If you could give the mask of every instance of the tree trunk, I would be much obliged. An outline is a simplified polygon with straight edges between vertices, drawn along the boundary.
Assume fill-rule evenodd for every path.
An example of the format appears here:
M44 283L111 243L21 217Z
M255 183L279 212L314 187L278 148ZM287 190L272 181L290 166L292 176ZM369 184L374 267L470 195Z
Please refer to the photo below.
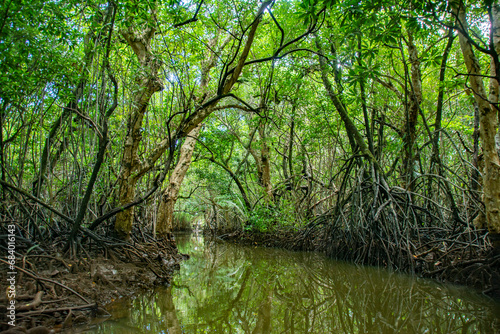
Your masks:
M99 122L101 136L98 141L97 150L98 152L91 176L88 183L85 193L80 206L65 248L66 251L71 246L78 232L88 210L88 206L101 166L104 161L105 155L109 141L108 132L109 127L108 125L109 119L118 105L118 84L114 76L110 73L109 58L111 37L114 29L116 10L116 6L111 2L109 2L108 15L106 22L109 30L107 38L107 42L106 53L103 60L102 79L103 92L106 88L106 80L104 79L105 71L107 71L110 80L114 89L113 92L113 102L107 111L103 110L104 103L101 103L101 116Z
M454 1L452 4L454 14L458 16L459 38L461 48L469 75L469 79L475 99L479 107L479 117L480 135L484 159L483 182L483 186L486 220L486 224L491 234L496 235L500 234L500 161L495 142L495 137L498 127L498 117L497 110L493 104L498 101L498 82L496 78L496 70L494 65L498 63L498 59L493 59L492 63L490 85L490 95L487 94L483 83L483 79L479 63L473 52L471 44L467 36L468 32L468 24L466 20L465 8L462 2ZM497 31L500 20L500 13L498 5L494 4L492 10L491 22L492 26L493 40L496 49L498 49L499 43L499 39ZM500 246L498 238L494 238L495 248L499 248ZM482 222L475 221L482 226Z
M265 129L266 123L262 121L259 126L258 131L261 143L260 152L260 161L259 163L261 167L260 170L260 182L266 194L267 200L273 201L272 185L271 181L270 166L269 151L269 147L266 141L267 138L265 133Z
M441 163L439 153L439 147L441 128L442 115L444 96L444 88L443 84L445 79L446 66L448 57L455 38L451 27L448 32L448 40L447 44L443 53L439 77L439 90L437 102L436 114L434 126L434 136L432 139L433 155L431 159L431 164L438 164L438 174L441 175L442 173Z
M347 111L343 103L339 98L338 94L334 92L332 85L328 77L328 68L325 59L322 55L323 53L321 45L317 37L316 38L316 43L319 53L319 61L322 81L328 96L334 105L344 124L348 136L352 151L355 152L359 146L359 148L364 156L372 163L374 164L375 168L380 169L379 165L371 151L369 149L362 136Z
M143 117L150 99L153 94L163 88L157 76L161 63L151 54L151 41L155 32L155 27L149 27L142 31L136 33L131 26L127 31L122 31L123 36L131 47L136 55L142 68L141 74L138 79L137 91L132 110L129 118L128 131L125 141L122 162L122 170L120 178L119 203L120 207L134 201L136 183L145 172L151 169L155 162L163 153L167 149L172 138L167 138L155 148L144 164L139 163L138 148L141 138L140 131ZM229 93L241 74L255 37L256 30L260 22L260 18L263 12L272 1L267 1L262 3L258 11L257 16L250 28L247 39L237 64L233 69L230 76L221 87L220 96ZM198 126L207 117L212 113L219 99L214 99L190 115L175 132L174 137L179 138L185 136ZM133 206L128 209L124 210L117 214L115 226L115 232L122 238L128 238L132 227L134 216Z
M179 160L170 177L169 184L163 193L161 201L158 210L156 225L156 235L160 237L168 236L172 232L173 214L175 205L181 185L191 163L191 160L197 139L199 135L202 124L200 124L190 132L184 142L180 150Z
M479 139L480 135L479 130L479 108L476 102L474 100L474 124L473 141L473 145L472 164L474 168L471 172L470 187L472 197L476 200L478 200L480 196L479 197L480 186L482 182L480 178L479 167Z
M404 178L406 188L411 191L414 178L414 149L416 137L416 129L417 121L420 105L422 101L422 86L420 64L421 62L419 58L418 51L414 43L413 35L409 30L408 35L408 51L411 68L410 72L411 88L409 95L410 99L407 111L406 123L404 129Z
M172 232L174 208L177 200L181 185L191 163L192 155L202 126L202 122L189 133L180 150L179 160L170 178L169 184L163 193L158 210L156 225L156 236L161 237L167 236ZM216 52L210 52L210 56L206 60L202 62L202 70L200 84L201 105L205 102L210 78L209 74L211 69L216 65L217 57ZM208 42L209 50L215 50L217 46L219 35L219 31L214 38ZM226 40L221 47L221 50L227 44L228 40ZM212 109L213 107L208 107Z
M121 206L133 201L135 197L136 184L142 174L137 173L142 167L138 154L139 145L142 139L141 131L143 118L149 104L150 99L155 92L162 90L163 87L158 77L158 72L160 67L160 63L153 55L151 51L151 42L155 32L155 28L149 27L142 31L134 31L132 27L121 33L138 58L140 69L136 82L135 94L128 120L127 132L124 143L122 162L122 167L119 182L119 205ZM134 206L117 214L115 225L115 230L119 237L128 239L131 231L134 217Z

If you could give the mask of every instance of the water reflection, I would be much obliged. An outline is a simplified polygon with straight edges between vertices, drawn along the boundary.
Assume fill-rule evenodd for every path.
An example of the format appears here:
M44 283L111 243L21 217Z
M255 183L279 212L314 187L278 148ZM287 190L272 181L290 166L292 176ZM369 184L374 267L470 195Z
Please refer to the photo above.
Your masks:
M427 280L419 280L374 268L359 267L326 259L321 255L310 253L292 253L280 250L246 247L209 242L205 245L201 237L183 237L177 238L180 251L191 255L191 259L182 264L180 272L174 278L172 287L158 290L115 305L112 320L101 325L94 333L309 333L491 333L500 332L500 307L479 295L470 292L465 288L441 285Z

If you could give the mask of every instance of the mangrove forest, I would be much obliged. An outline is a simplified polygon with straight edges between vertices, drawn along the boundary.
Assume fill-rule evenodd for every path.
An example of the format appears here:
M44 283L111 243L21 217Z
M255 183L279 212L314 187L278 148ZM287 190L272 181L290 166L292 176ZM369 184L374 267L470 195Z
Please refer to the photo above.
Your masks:
M500 69L500 1L494 0L50 0L0 0L0 333L48 333L88 327L96 333L425 333L500 333Z

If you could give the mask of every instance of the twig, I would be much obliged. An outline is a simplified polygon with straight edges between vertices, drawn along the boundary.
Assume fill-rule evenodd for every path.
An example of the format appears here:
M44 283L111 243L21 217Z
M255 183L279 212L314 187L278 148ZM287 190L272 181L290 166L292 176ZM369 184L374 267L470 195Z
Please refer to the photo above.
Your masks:
M59 258L47 255L27 255L27 257L39 257L53 259L61 262L68 271L72 270L71 269L65 262L64 260Z
M22 272L23 272L30 277L36 280L40 281L44 281L55 284L71 292L77 296L88 304L90 304L88 300L72 289L56 281L50 279L44 278L34 275L30 273L26 270L14 265L13 267ZM6 261L0 259L0 262L2 262L8 265L11 265Z
M17 314L17 316L22 317L23 317L40 314L45 313L53 313L65 311L78 310L89 308L93 308L97 309L98 307L97 303L89 304L91 303L88 304L79 306L67 307L58 308L52 309L48 309L28 312Z
M42 302L43 291L39 291L35 296L32 302L26 304L21 306L16 310L18 311L29 311L39 306Z

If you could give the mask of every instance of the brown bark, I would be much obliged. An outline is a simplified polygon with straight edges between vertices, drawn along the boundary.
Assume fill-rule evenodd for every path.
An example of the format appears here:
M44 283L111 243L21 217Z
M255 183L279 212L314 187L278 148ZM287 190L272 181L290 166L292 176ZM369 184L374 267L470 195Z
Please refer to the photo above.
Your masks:
M122 162L122 166L119 183L119 205L121 206L133 201L135 196L136 184L140 177L141 164L138 153L139 145L142 139L141 131L143 118L149 104L150 99L155 92L162 90L163 87L158 77L158 71L160 67L160 62L153 55L151 51L151 42L155 31L155 27L148 27L143 30L137 31L131 26L128 30L121 31L122 35L134 52L139 62L140 70L135 85L136 87L131 110L129 115L127 127L127 132L124 143ZM115 230L121 238L127 239L132 228L134 216L134 206L117 214L115 226Z
M410 75L411 85L411 89L408 95L410 99L408 107L403 139L404 139L404 176L406 188L411 191L414 178L414 149L416 137L416 128L420 105L422 101L422 86L420 65L421 61L420 61L417 48L414 43L413 34L409 30L408 35L408 49L409 59L411 66Z
M180 150L179 160L170 177L168 186L163 193L161 201L158 210L156 225L156 234L160 237L164 237L171 233L172 229L174 208L177 200L179 191L184 178L191 163L191 160L197 139L199 135L202 125L201 123L189 133L184 142Z
M479 108L479 117L480 135L484 159L483 182L483 187L487 226L491 234L500 234L500 160L497 151L495 141L495 137L498 127L498 119L497 110L492 103L498 102L498 82L495 78L490 79L490 92L488 96L483 83L483 79L479 62L474 54L471 43L467 36L468 28L464 4L460 1L454 1L452 4L453 11L458 20L460 46L462 51L469 75L469 81ZM492 21L493 41L496 49L500 43L496 32L498 28L500 20L500 12L497 5L493 4ZM496 71L494 65L491 70L492 77L496 77ZM497 58L493 64L497 63Z

